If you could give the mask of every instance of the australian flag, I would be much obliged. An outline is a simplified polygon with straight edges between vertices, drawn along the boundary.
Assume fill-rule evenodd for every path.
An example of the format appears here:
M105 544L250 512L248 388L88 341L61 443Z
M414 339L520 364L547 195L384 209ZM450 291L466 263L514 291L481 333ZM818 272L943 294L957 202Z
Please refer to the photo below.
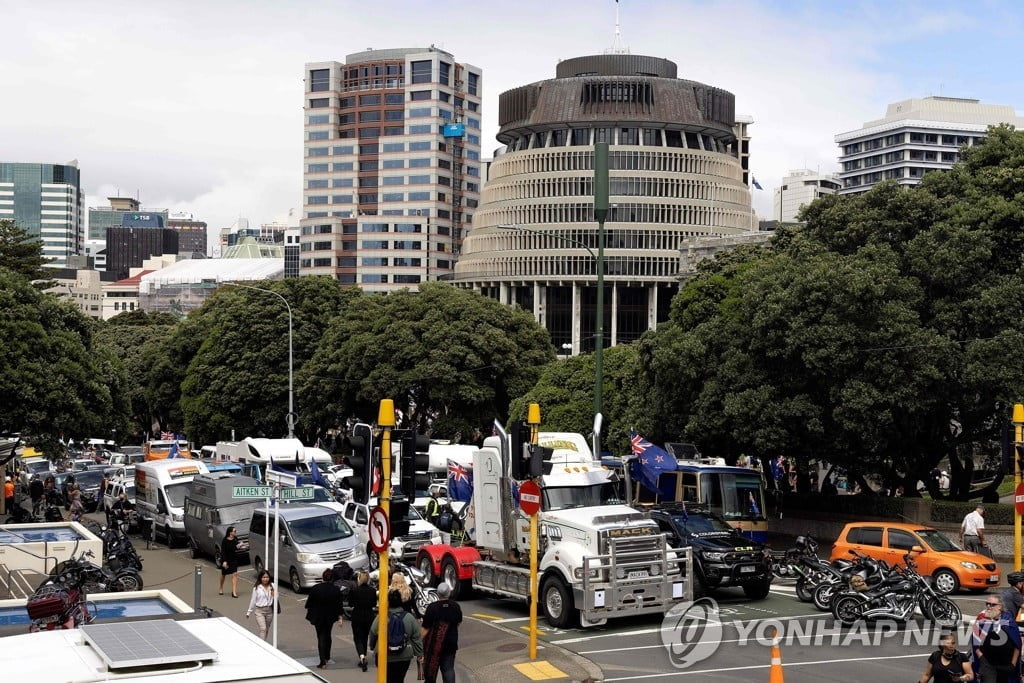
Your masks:
M469 502L472 498L473 489L472 468L463 466L449 458L447 461L448 481L447 486L449 501L464 501Z
M663 449L654 445L635 432L631 432L630 436L632 453L636 456L637 466L635 470L639 482L646 488L657 493L661 493L658 486L658 481L661 474L666 471L670 472L675 470L676 464L675 459Z

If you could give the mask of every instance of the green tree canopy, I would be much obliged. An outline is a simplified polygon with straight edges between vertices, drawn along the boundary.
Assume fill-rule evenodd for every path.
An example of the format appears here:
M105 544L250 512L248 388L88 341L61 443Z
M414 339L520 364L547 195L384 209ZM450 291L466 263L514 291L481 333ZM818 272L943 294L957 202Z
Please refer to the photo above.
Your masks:
M0 265L30 280L42 279L45 274L44 266L53 260L43 256L41 240L16 225L12 219L0 219Z
M487 424L495 417L504 417L511 400L526 393L535 383L543 366L556 357L547 333L528 313L444 283L422 284L418 293L405 291L382 296L366 296L356 299L331 323L316 354L301 372L303 404L312 407L318 425L334 425L352 415L375 422L379 400L389 398L415 422L434 421L435 431L449 437L456 431Z

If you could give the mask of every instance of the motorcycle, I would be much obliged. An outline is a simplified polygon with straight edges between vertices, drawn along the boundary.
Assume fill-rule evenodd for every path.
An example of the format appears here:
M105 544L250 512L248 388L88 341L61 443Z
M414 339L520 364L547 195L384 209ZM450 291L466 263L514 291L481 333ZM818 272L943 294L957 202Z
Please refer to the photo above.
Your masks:
M892 570L886 562L875 559L855 551L850 551L854 557L854 561L837 560L836 572L828 576L813 590L812 601L817 609L830 612L833 599L835 595L853 582L862 587L871 588L882 582Z
M417 568L401 563L392 563L391 575L397 572L404 575L412 592L412 599L413 613L418 617L422 617L429 605L439 599L436 589L430 587L427 575ZM370 584L372 588L378 589L379 570L374 570L370 575Z
M31 622L29 632L37 632L45 630L72 629L91 622L95 616L88 609L84 592L77 588L65 585L61 582L41 585L27 600L26 607Z
M43 585L61 583L69 585L87 595L100 592L127 592L143 590L143 581L138 570L132 567L118 566L117 568L97 565L87 559L95 557L90 549L78 557L69 559L57 565Z
M822 563L817 554L818 544L810 535L796 537L794 547L782 551L768 550L772 574L777 578L789 578L802 575L797 566L801 564L816 565Z
M873 587L860 590L853 588L837 593L832 602L832 613L836 620L849 627L861 620L891 619L907 621L914 617L915 608L920 610L926 619L946 628L952 627L961 623L962 611L953 601L937 592L929 579L917 572L912 551L904 555L905 567L894 567L885 579Z
M133 508L126 509L122 508L115 508L108 511L108 526L117 528L122 532L126 534L139 530L139 516L137 511Z
M129 567L141 572L143 560L138 554L126 533L117 527L105 527L99 535L103 542L103 553L108 567L115 572L123 567Z

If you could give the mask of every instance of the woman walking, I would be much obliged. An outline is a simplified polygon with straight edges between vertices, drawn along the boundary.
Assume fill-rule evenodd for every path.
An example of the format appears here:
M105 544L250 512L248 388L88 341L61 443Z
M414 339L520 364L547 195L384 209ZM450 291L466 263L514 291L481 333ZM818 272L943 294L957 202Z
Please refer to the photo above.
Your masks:
M367 671L367 642L371 625L374 621L375 615L374 609L378 601L376 593L369 585L369 574L361 570L357 575L357 584L348 597L348 602L351 608L351 617L353 638L359 659L358 665L363 671Z
M221 575L219 585L219 594L223 595L225 577L231 576L231 592L233 598L237 598L237 581L238 543L236 530L234 526L230 526L227 530L225 537L221 545Z
M258 634L260 638L267 641L274 617L274 604L275 588L273 578L267 570L263 569L258 574L255 581L250 602L246 614L246 619L255 611Z

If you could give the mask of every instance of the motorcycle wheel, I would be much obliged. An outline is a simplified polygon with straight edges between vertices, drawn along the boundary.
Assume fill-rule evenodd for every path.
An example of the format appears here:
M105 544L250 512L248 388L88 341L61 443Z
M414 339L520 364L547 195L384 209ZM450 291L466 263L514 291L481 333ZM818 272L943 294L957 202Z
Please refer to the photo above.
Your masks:
M414 610L415 614L418 618L422 618L427 608L431 603L436 602L439 598L435 589L431 588L426 588L418 590L414 603Z
M821 611L830 611L832 600L839 588L839 584L829 583L825 583L816 587L812 594L812 601L817 609Z
M837 598L832 607L832 613L836 620L841 622L844 626L851 626L861 619L861 607L865 601L861 596L845 595Z
M112 591L131 592L143 590L143 580L139 574L132 572L124 572L118 574L111 586Z
M813 599L814 588L805 578L801 577L796 583L795 590L797 598L802 602L811 602Z
M928 610L927 617L938 625L943 627L950 628L960 624L962 620L962 612L957 604L948 598L942 597L931 601L927 604Z

